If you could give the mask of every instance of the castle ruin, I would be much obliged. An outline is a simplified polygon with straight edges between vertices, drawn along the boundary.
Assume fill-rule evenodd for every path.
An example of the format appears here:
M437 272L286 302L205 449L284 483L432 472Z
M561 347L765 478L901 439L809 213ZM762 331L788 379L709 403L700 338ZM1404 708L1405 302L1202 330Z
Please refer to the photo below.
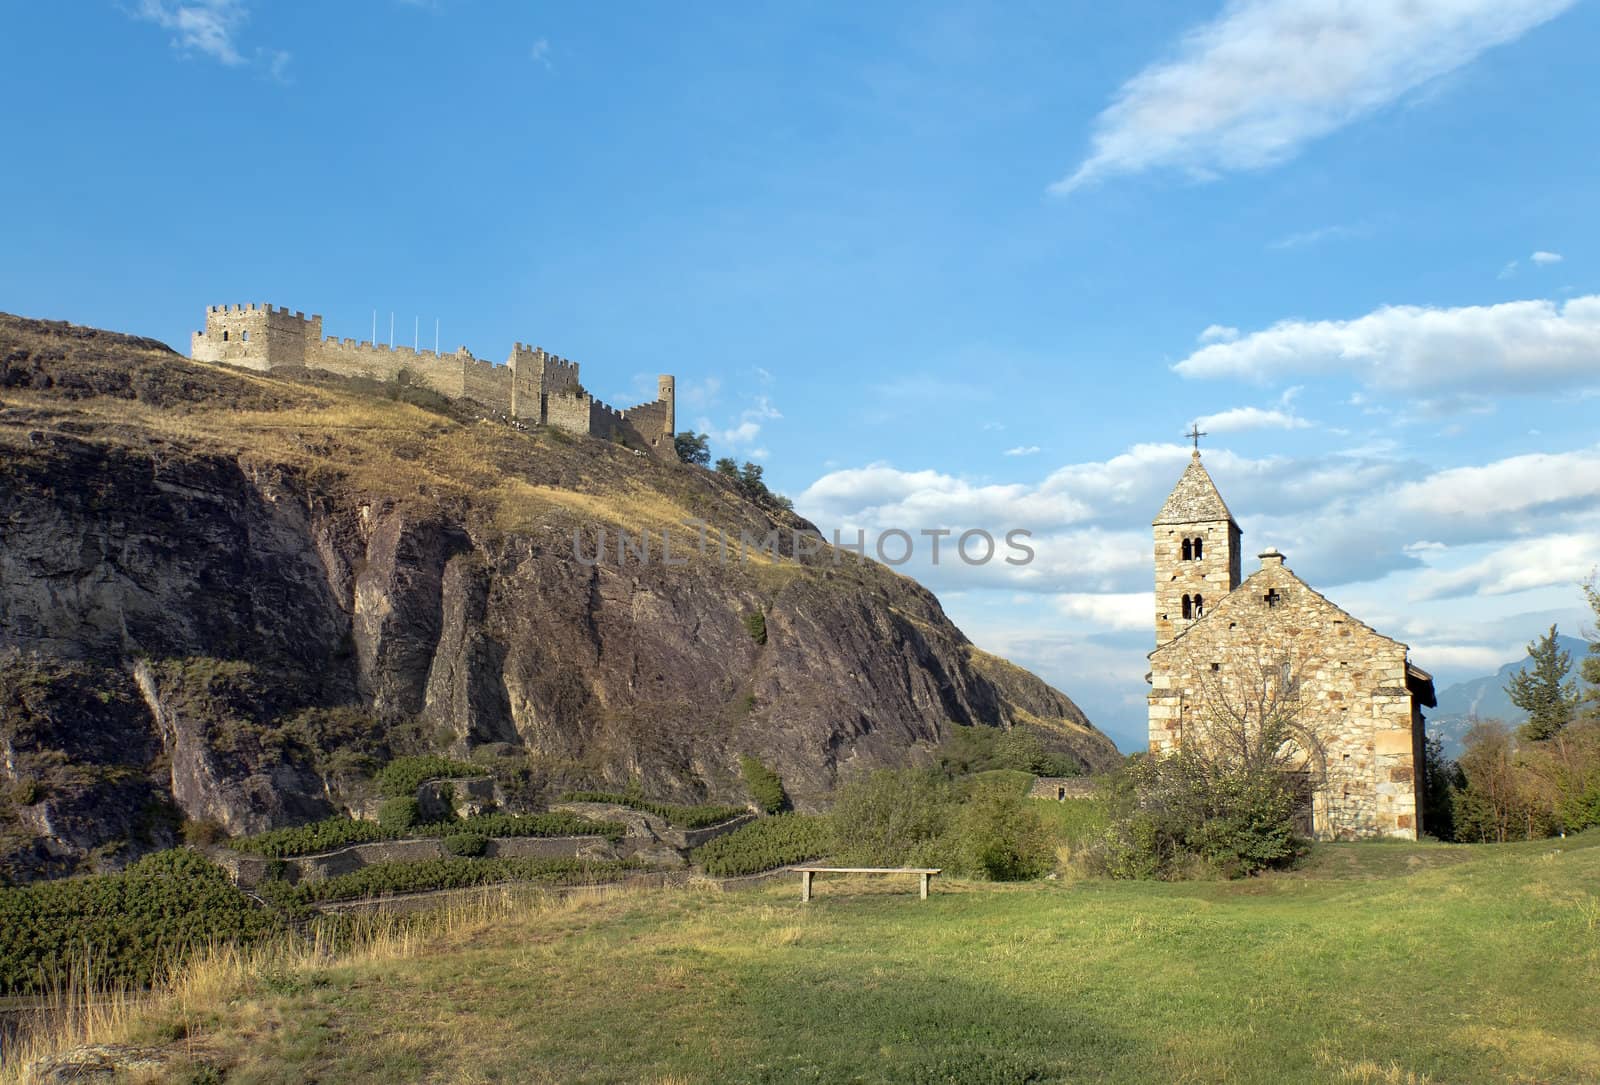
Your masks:
M1240 732L1260 727L1262 719L1286 722L1291 737L1286 753L1304 799L1299 831L1322 841L1392 836L1414 840L1422 828L1424 708L1436 705L1432 677L1409 661L1407 645L1385 636L1351 616L1296 577L1275 548L1260 553L1261 568L1241 581L1241 531L1203 465L1198 450L1154 521L1155 629L1157 648L1150 654L1149 749L1159 757L1190 743L1238 745Z
M191 334L191 356L194 360L231 364L265 372L276 369L310 369L346 376L388 381L405 379L452 399L468 399L518 422L551 426L569 432L620 441L665 457L672 456L675 427L675 377L659 375L657 400L620 410L596 399L579 384L579 364L517 342L502 366L474 357L464 346L449 354L322 336L322 316L253 304L208 306L205 329Z

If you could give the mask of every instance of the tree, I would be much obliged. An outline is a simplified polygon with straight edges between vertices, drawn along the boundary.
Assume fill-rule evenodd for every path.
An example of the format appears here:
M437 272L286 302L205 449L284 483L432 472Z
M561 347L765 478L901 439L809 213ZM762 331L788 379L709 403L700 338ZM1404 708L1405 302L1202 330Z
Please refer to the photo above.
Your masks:
M1595 616L1596 627L1588 638L1588 651L1581 664L1580 675L1587 687L1582 697L1587 707L1586 715L1600 720L1600 574L1592 572L1590 577L1583 587L1587 601Z
M1465 784L1454 792L1452 807L1456 839L1467 842L1504 842L1510 839L1535 839L1547 835L1551 826L1545 804L1539 798L1536 777L1518 763L1516 741L1508 727L1496 719L1476 722L1465 737L1463 753L1457 762Z
M1529 719L1518 733L1527 741L1540 741L1552 737L1568 724L1575 714L1578 702L1576 683L1568 679L1572 664L1570 653L1561 649L1557 639L1557 626L1553 624L1547 634L1527 645L1532 664L1512 676L1505 689L1514 704L1529 714Z
M711 461L708 434L697 434L692 431L684 431L676 434L674 438L674 445L677 456L683 463L707 468Z
M767 495L768 491L763 479L764 470L760 465L747 460L739 470L739 483L741 491L748 497L752 499L758 499Z
M739 480L739 469L736 461L728 457L722 457L717 460L714 467L715 473Z

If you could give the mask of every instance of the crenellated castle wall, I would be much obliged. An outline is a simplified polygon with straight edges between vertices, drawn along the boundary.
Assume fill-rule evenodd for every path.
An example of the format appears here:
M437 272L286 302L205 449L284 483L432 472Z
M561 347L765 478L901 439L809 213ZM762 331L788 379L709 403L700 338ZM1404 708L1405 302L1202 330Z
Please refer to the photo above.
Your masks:
M661 375L658 400L622 411L600 402L582 389L578 363L517 342L504 366L474 356L464 346L448 354L363 341L322 337L322 316L252 304L207 307L206 327L191 336L191 358L267 371L280 368L307 369L384 381L406 380L453 399L468 399L517 420L555 426L570 432L617 440L665 455L672 447L674 377Z

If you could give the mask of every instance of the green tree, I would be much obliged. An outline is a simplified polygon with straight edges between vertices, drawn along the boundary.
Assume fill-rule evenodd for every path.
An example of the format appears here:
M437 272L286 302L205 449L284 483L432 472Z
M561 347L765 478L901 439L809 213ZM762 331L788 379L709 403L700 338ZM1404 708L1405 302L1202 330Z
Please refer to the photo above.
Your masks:
M683 463L707 468L711 461L708 435L703 433L697 434L692 431L685 431L675 434L674 445L677 456Z
M954 811L954 798L946 781L933 774L915 769L885 770L855 778L840 789L832 811L840 859L849 865L898 866L925 863L935 858Z
M729 477L737 481L740 476L738 464L732 458L722 457L717 460L714 467L716 473Z
M1033 801L1018 793L1004 781L989 779L981 782L955 813L947 849L962 871L996 880L1021 880L1037 877L1049 871L1055 864L1055 844L1050 832Z
M1568 678L1572 665L1571 654L1559 647L1556 625L1552 624L1547 634L1527 645L1531 664L1512 676L1505 689L1513 704L1527 712L1530 717L1518 734L1527 741L1540 741L1552 737L1568 724L1575 714L1578 702L1577 685Z
M1424 742L1423 788L1422 796L1423 828L1430 835L1441 841L1455 840L1453 797L1455 790L1464 784L1459 768L1454 761L1445 757L1442 740L1435 735L1427 735Z
M1583 587L1587 601L1595 616L1596 628L1588 639L1588 651L1580 666L1580 675L1586 686L1583 695L1587 715L1600 720L1600 574L1592 573Z

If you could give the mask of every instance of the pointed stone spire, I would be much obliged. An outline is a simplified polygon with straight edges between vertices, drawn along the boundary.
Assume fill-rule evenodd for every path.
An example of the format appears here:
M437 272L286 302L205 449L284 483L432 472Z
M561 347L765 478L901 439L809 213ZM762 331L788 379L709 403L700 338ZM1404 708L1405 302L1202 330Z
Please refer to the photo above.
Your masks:
M1197 449L1192 455L1191 461L1152 524L1185 524L1222 520L1233 522L1233 517L1201 461L1200 453Z

